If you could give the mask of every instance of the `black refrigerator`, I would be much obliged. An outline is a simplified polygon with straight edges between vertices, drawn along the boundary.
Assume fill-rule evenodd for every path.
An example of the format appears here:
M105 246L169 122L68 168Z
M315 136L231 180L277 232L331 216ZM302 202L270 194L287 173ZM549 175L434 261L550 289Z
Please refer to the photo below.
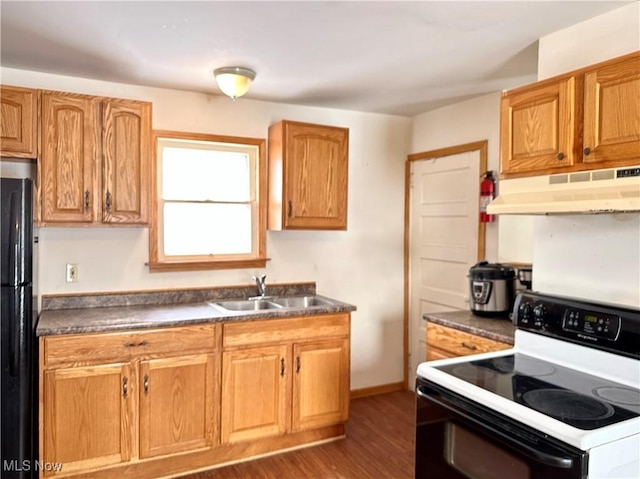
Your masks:
M32 217L32 180L2 178L0 184L1 206L1 223L0 227L1 245L1 314L0 318L1 394L1 445L0 476L4 479L27 479L35 476L37 416L36 409L37 370L35 338L36 317L34 317L32 271L33 234Z

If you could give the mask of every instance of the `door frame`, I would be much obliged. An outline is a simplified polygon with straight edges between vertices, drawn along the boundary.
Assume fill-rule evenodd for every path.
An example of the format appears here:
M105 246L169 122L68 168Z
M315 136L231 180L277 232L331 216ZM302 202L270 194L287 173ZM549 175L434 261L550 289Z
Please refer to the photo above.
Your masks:
M404 286L403 351L404 389L408 389L409 345L409 334L410 320L409 316L410 294L409 279L410 269L410 223L411 211L410 207L411 193L411 167L414 162L439 158L475 151L479 151L479 170L481 174L477 182L481 182L488 166L488 139L480 141L432 150L408 155L405 165L405 194L404 217ZM478 261L484 260L486 249L486 223L478 222Z

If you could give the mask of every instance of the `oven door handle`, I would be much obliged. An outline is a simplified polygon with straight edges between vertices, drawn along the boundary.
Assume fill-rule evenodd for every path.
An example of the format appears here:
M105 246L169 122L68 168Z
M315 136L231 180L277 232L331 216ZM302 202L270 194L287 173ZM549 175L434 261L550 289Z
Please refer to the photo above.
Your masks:
M459 409L453 407L445 402L422 391L419 385L415 390L419 397L437 404L472 422L510 442L516 443L522 451L532 459L547 465L558 468L569 469L573 467L573 459L565 457L561 457L549 454L538 450L520 441L515 436L510 436L499 430L491 426L481 422Z

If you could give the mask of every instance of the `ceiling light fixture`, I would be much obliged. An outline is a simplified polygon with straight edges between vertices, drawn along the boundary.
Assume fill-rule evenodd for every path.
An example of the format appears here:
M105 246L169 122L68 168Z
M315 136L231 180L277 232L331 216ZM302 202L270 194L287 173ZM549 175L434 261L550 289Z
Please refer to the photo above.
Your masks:
M237 98L242 96L247 93L256 75L255 71L244 67L222 67L214 70L214 75L219 89L226 95L235 100Z

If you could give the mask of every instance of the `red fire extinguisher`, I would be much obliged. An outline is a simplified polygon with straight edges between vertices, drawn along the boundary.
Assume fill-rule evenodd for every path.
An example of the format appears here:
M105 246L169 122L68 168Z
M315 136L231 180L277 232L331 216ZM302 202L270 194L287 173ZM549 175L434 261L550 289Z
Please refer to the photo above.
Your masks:
M486 214L487 206L493 199L495 195L495 181L493 177L492 171L488 171L484 174L484 178L480 184L480 222L485 223L489 223L494 222L494 215Z

